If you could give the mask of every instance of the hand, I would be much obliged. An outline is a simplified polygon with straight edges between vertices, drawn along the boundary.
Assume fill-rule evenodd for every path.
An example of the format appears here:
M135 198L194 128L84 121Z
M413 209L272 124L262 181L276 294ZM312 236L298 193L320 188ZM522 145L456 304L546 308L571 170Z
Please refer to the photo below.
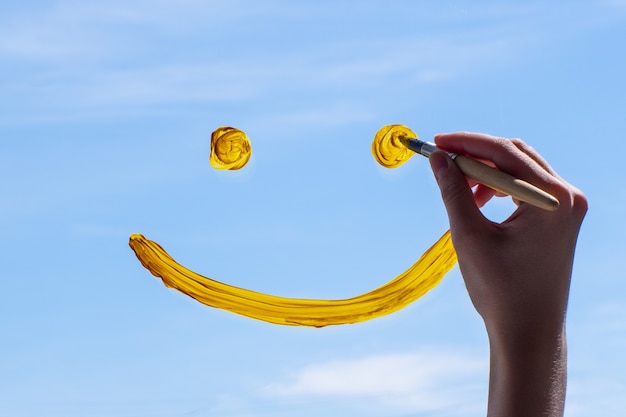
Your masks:
M512 140L473 133L438 134L434 139L439 148L490 162L497 168L546 190L560 201L560 207L553 213L521 202L508 219L501 223L492 222L483 216L479 207L495 195L494 191L478 184L473 194L470 186L475 183L468 180L444 152L435 152L430 158L432 169L437 179L448 214L453 242L458 256L460 269L473 304L485 323L490 342L492 358L489 409L490 415L551 416L562 415L565 381L565 337L564 326L575 245L580 227L587 208L586 198L580 191L560 178L543 158L532 148L519 139Z

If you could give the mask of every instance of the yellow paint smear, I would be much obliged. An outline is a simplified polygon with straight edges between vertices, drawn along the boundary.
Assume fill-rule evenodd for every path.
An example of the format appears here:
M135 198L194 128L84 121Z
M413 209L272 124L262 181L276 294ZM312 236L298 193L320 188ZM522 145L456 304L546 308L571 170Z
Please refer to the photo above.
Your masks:
M129 244L143 266L155 276L161 279L165 286L175 289L206 305L275 324L318 327L361 322L398 311L419 298L437 285L446 273L456 264L457 258L448 231L407 270L382 286L364 294L352 298L332 300L289 298L266 294L226 284L196 273L178 263L157 243L147 239L142 234L132 234ZM238 169L246 165L250 157L251 148L247 136L240 130L230 127L221 127L212 134L210 164L217 169ZM379 130L372 144L372 152L376 160L384 166L391 168L400 166L414 154L405 148L398 137L418 137L404 125L388 125Z
M436 286L444 276L456 263L456 254L451 243L450 235L447 231L434 245L423 254L417 262L404 272L386 284L374 290L352 298L335 300L328 300L289 298L266 294L229 285L198 274L179 264L157 243L137 234L131 235L129 244L144 267L157 277L161 278L165 286L175 289L206 305L275 324L318 327L361 322L392 313L405 307Z

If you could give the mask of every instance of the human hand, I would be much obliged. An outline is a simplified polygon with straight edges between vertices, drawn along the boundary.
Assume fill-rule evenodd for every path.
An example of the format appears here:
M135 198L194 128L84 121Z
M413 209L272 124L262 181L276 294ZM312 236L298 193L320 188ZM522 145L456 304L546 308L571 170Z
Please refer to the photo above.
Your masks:
M511 416L514 409L522 415L545 415L526 410L519 404L512 408L502 407L502 401L523 400L514 396L496 394L499 381L521 379L521 373L533 372L520 380L520 384L532 382L528 378L544 380L546 386L534 380L535 396L555 396L555 390L564 389L565 341L564 326L575 246L579 230L587 208L586 198L580 191L560 178L544 159L532 148L519 139L512 140L474 133L454 133L435 136L435 144L445 151L463 154L492 163L496 168L537 186L555 196L561 203L556 211L547 211L521 202L508 219L498 224L484 217L478 208L497 193L479 184L473 194L470 187L474 182L468 181L450 158L444 152L437 152L430 156L431 165L438 182L448 214L453 242L458 256L459 266L473 304L484 320L489 337L492 355L492 384L497 385L490 388L490 412ZM519 361L525 369L517 369L513 373L512 361ZM561 379L553 374L558 371L554 366L555 361L560 363ZM560 388L553 384L560 379ZM541 413L546 413L546 409L537 409ZM551 407L558 408L553 400Z

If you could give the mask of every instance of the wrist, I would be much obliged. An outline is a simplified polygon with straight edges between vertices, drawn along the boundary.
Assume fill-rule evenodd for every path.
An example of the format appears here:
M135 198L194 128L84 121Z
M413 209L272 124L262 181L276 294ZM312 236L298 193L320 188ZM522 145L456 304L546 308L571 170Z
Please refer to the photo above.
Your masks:
M527 334L522 337L512 337L502 334L489 334L491 355L490 376L489 416L523 416L538 415L553 417L562 416L565 396L567 354L565 329L562 324L558 330L550 330L544 329L533 334Z

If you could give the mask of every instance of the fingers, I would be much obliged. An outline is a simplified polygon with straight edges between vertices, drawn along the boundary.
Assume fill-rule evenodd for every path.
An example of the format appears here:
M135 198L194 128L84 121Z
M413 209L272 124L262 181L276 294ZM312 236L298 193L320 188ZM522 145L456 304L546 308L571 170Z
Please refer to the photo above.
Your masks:
M551 193L554 191L558 192L563 187L562 182L558 176L550 166L534 149L518 139L507 139L483 134L462 132L460 133L441 134L435 136L436 145L447 151L468 155L474 158L493 162L498 169L532 184Z
M512 143L520 150L531 158L545 170L557 178L558 176L556 173L545 159L531 146L526 143L520 139L511 139L511 143Z
M432 169L442 194L442 198L447 211L450 223L450 227L454 235L472 234L477 231L484 223L485 219L478 207L471 189L464 175L448 155L442 152L435 152L429 158Z
M474 193L474 198L475 202L478 207L483 207L492 197L497 196L503 196L503 194L496 191L486 186L480 184L475 187Z

